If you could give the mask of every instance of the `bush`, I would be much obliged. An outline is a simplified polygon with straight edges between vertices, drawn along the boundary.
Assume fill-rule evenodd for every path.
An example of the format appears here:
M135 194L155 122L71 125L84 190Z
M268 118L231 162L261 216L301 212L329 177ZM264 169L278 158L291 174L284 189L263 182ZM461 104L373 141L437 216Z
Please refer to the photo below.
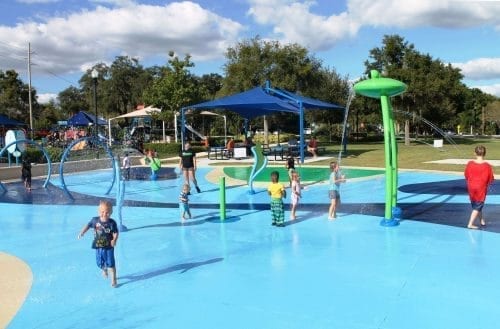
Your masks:
M48 147L50 148L45 148L45 149L51 160L51 162L60 162L62 157L63 151L65 151L61 148L55 147ZM43 158L43 155L42 156Z
M144 149L154 149L158 153L159 157L169 157L178 156L181 148L181 144L179 143L144 143Z
M158 154L160 158L170 157L174 157L179 156L181 148L181 143L145 143L144 146L145 149L154 149ZM196 153L205 152L207 151L207 149L202 142L191 142L191 147Z
M29 162L36 163L48 163L42 151L38 148L30 146L23 152L23 156L26 157ZM50 147L49 148L45 148L45 150L52 163L56 162L60 162L63 153L63 149Z

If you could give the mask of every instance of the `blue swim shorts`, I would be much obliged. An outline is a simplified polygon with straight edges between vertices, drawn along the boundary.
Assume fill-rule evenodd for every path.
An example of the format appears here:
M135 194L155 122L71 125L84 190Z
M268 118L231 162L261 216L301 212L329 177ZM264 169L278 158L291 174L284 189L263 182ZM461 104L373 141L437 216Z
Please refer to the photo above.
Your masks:
M484 202L478 201L471 201L471 205L473 210L479 211L483 211L482 210L484 206Z
M110 268L115 267L115 265L114 248L97 248L96 251L96 262L98 267L102 269L105 268Z

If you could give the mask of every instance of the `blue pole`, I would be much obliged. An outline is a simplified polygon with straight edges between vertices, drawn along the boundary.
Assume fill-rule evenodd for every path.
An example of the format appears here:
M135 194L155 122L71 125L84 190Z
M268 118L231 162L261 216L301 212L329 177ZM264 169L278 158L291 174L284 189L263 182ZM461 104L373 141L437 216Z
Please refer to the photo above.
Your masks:
M117 190L116 195L116 205L118 214L119 224L119 228L120 232L124 232L128 230L126 226L124 224L123 226L122 209L124 201L125 187L125 183L123 179L122 178L120 168L120 162L119 157L118 157L114 159L115 166L114 171L115 169L115 174L118 178Z
M300 116L299 121L300 119L300 125L299 129L300 133L300 159L302 165L304 162L304 148L305 144L304 133L304 110L302 104L302 102L299 102Z

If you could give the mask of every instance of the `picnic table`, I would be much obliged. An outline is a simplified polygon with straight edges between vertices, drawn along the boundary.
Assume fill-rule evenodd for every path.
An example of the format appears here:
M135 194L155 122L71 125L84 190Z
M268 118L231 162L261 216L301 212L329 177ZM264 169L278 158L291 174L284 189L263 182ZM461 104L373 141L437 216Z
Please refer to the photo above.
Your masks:
M229 159L229 154L228 150L224 147L220 146L221 147L216 146L214 147L209 147L208 150L207 155L208 159L213 160L222 160Z

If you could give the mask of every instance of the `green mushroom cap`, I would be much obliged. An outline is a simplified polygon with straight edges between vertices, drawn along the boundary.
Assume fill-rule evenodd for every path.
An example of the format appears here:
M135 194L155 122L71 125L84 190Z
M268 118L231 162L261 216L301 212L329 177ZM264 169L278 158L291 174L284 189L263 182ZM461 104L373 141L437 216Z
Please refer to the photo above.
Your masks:
M375 70L371 70L371 79L366 80L358 82L354 85L354 89L356 93L367 97L374 98L379 98L382 96L386 96L390 97L398 95L404 92L407 88L406 84L394 79L380 77L380 73Z

